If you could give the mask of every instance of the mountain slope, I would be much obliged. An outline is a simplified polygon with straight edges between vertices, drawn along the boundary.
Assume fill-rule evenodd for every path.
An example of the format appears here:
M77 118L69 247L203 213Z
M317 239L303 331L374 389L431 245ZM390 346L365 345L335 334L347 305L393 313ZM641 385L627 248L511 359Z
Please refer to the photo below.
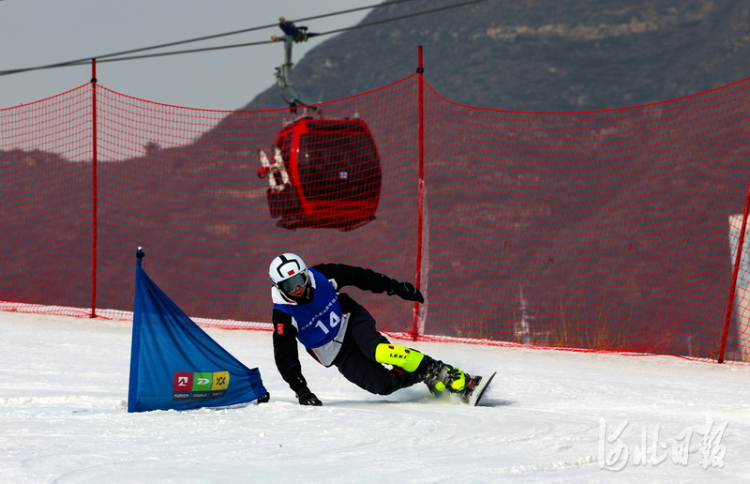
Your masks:
M481 3L342 33L315 48L295 64L293 79L305 102L312 103L337 99L381 87L413 73L417 65L417 46L424 46L425 79L445 98L461 104L498 109L532 111L576 111L618 108L657 102L715 88L750 76L750 68L745 61L750 54L750 3L734 0L655 0L613 0L605 2L570 0L551 2L536 0L492 0ZM376 9L362 21L362 25L461 2L453 1L416 1ZM246 110L285 107L274 86L247 105ZM305 24L315 33L314 21Z

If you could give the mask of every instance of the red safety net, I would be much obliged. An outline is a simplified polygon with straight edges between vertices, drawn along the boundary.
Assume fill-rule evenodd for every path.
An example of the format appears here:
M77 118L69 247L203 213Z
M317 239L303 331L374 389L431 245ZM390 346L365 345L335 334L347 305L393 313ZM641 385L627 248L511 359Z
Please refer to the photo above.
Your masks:
M91 304L91 254L92 212L91 87L85 86L60 95L31 104L0 110L0 255L0 301L84 308Z
M317 106L317 111L211 111L163 105L126 96L93 83L36 103L0 110L0 185L1 215L0 308L44 307L48 310L127 318L132 310L136 248L146 251L144 266L155 281L186 313L204 323L233 328L268 327L271 310L268 264L279 252L298 252L308 263L339 262L371 268L396 279L417 282L428 299L424 305L345 288L376 317L382 330L422 338L468 338L478 341L750 360L748 245L734 270L750 179L746 149L749 81L673 101L627 109L577 113L508 112L457 105L441 97L418 74L375 91Z

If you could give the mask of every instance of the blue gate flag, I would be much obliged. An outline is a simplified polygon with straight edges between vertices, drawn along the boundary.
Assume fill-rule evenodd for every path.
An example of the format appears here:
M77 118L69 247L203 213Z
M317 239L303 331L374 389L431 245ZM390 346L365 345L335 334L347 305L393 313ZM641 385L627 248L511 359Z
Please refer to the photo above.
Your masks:
M257 368L249 369L217 343L182 311L150 278L142 267L143 251L139 247L137 256L128 406L128 412L138 412L156 410L186 410L204 407L225 406L248 402L264 397L267 393Z

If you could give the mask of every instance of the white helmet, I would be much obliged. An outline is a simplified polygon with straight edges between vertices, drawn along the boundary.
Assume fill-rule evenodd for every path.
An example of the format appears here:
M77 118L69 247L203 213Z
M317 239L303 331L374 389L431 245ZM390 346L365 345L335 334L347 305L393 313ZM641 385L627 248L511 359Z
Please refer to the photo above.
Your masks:
M286 293L294 291L297 286L303 287L307 285L310 278L310 274L304 261L298 256L292 253L285 253L276 257L271 263L269 269L269 275L275 287Z

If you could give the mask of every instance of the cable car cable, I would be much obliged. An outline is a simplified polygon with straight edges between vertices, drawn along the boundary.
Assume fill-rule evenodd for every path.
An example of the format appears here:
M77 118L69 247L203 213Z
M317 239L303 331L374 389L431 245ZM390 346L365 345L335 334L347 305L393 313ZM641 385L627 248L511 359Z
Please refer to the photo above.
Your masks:
M103 62L103 59L113 57L180 45L189 43L202 41L261 30L269 28L274 28L278 26L278 23L274 23L255 27L199 37L134 49L96 56L97 62ZM93 57L89 57L80 59L45 65L33 67L15 69L0 71L0 76L52 68L73 66L88 63ZM294 22L313 20L351 13L358 11L414 1L415 0L396 0L383 4L377 4L350 9L309 17L299 19ZM256 45L268 43L269 42L260 42L256 44L252 43L247 45ZM180 51L179 53L188 53L193 51ZM122 60L130 60L130 57ZM211 50L209 47L205 50Z
M391 18L339 29L313 34L316 36L322 36L374 26L433 13L460 7L484 2L489 0L472 0L463 3L442 7ZM270 39L269 41L261 41L212 47L200 48L168 52L125 57L120 57L112 59L97 60L98 63L111 62L140 59L181 54L201 52L226 49L261 45L273 43ZM274 24L275 28L279 24ZM91 61L88 58L86 62Z
M192 53L269 44L274 41L261 41L212 47L208 47L134 56L111 58L120 55L159 48L170 45L174 45L244 32L278 26L278 24L267 25L239 31L183 41L110 54L96 57L98 63L113 62ZM419 12L354 26L315 34L319 36L328 35L382 24L460 7L484 2L489 0L474 0L462 3ZM70 61L34 67L0 71L1 76L46 69L82 65L89 63L92 58L87 58ZM391 5L414 0L396 0L396 1L378 5L378 7ZM338 15L338 13L332 13L297 21L303 21L327 16ZM352 9L342 12L349 13L358 9ZM372 8L376 7L362 7L360 9Z

